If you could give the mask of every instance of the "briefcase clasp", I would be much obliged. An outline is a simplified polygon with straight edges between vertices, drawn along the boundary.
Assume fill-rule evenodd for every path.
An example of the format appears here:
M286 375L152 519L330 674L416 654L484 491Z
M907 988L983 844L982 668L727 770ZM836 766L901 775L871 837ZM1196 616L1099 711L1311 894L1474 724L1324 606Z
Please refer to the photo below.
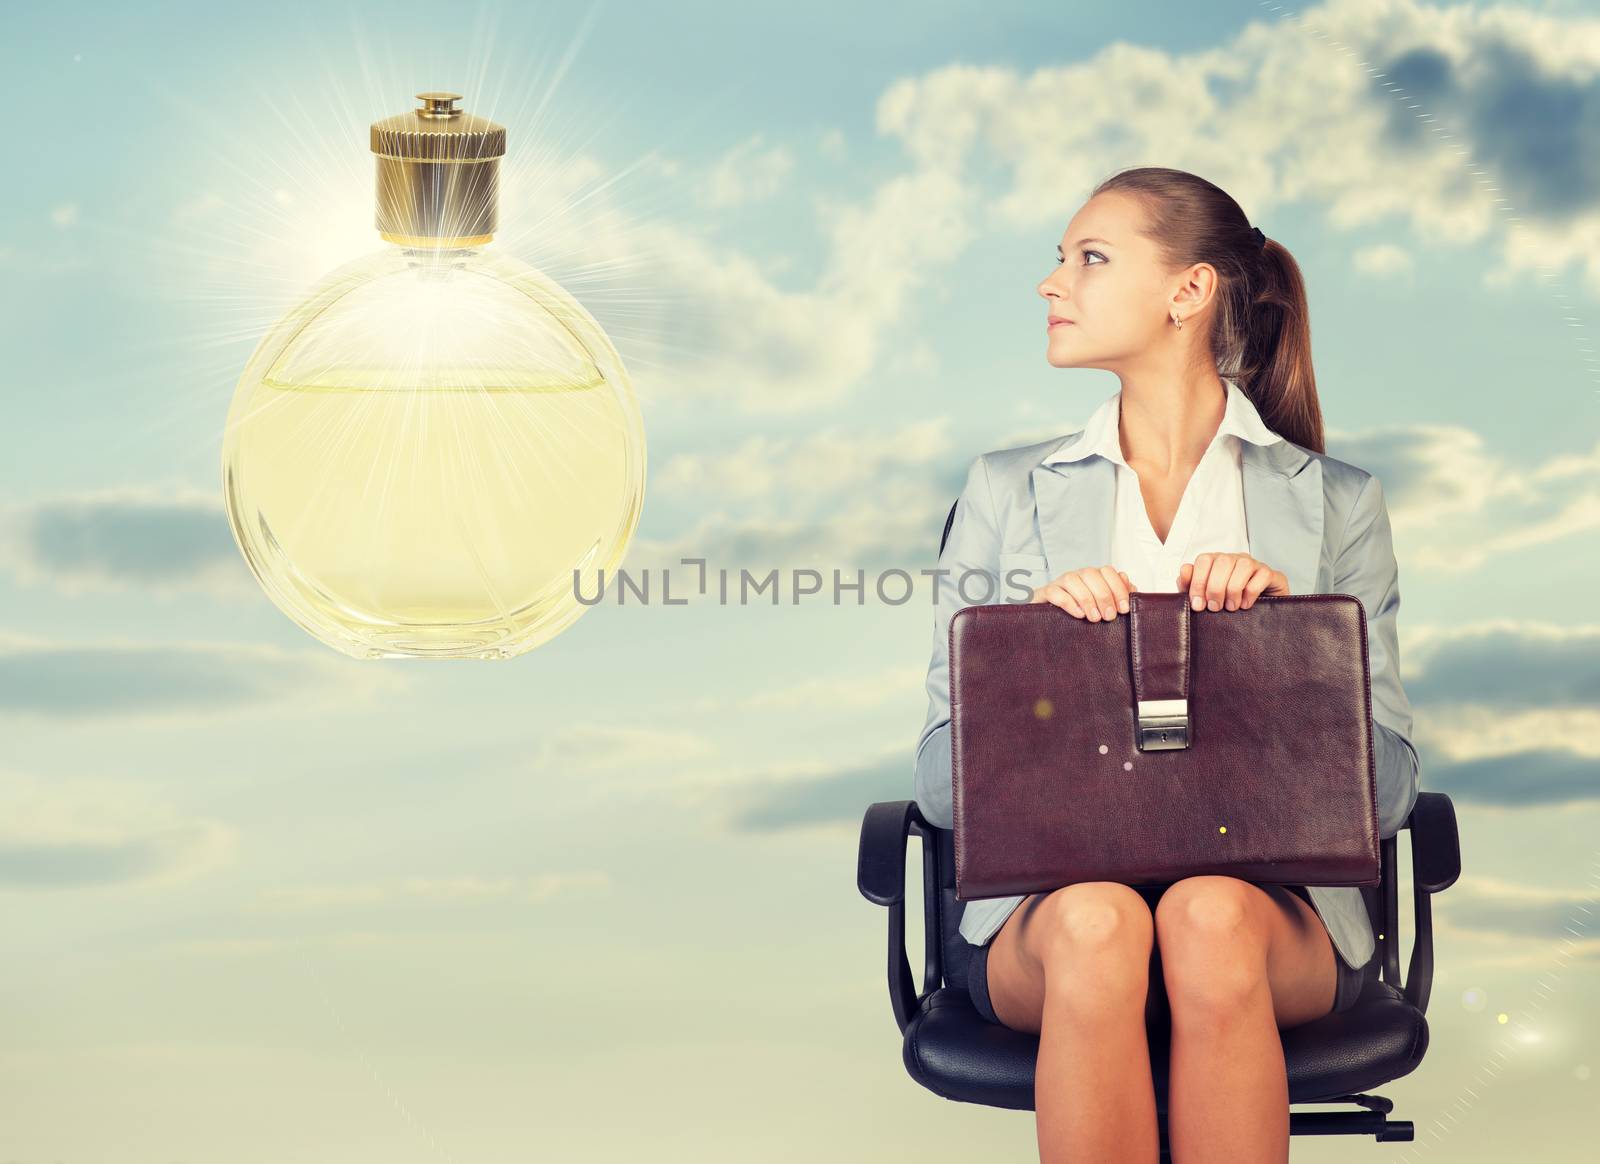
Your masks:
M1141 750L1166 750L1187 748L1189 744L1189 727L1188 704L1186 697L1169 699L1139 700L1137 704L1139 746Z

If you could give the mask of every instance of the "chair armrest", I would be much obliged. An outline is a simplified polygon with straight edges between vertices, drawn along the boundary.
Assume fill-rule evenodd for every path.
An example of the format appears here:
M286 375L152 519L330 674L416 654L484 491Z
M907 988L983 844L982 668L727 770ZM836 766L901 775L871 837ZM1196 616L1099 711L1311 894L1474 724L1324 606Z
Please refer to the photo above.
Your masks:
M872 803L863 820L858 860L858 890L871 902L888 907L887 962L888 985L895 1021L903 1034L921 1001L906 954L904 885L907 838L913 831L922 838L925 894L932 894L924 903L926 956L924 987L930 991L942 981L943 973L937 917L938 899L938 856L932 840L934 828L925 821L914 800Z
M1424 792L1419 794L1408 821L1412 834L1413 869L1416 885L1431 894L1441 892L1453 885L1459 876L1461 867L1458 830L1452 800L1443 793Z
M1448 889L1458 879L1460 871L1459 835L1452 802L1446 794L1425 792L1419 794L1405 827L1411 828L1411 837L1414 923L1416 930L1402 991L1409 1003L1425 1014L1430 995L1433 970L1431 895ZM1396 902L1389 900L1386 904L1386 925L1397 938ZM1397 971L1398 945L1397 940L1390 945L1389 972Z
M858 854L858 890L873 904L891 906L903 902L907 839L913 823L926 824L914 800L876 802L868 807L863 821Z

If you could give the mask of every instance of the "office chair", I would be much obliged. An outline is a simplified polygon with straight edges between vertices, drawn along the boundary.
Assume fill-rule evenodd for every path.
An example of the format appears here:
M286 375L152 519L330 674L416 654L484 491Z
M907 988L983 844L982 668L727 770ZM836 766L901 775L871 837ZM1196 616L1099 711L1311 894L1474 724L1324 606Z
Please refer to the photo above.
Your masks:
M888 908L888 988L907 1070L918 1083L946 1099L1018 1110L1033 1110L1038 1037L985 1021L972 1006L965 979L967 942L958 929L965 903L954 897L954 831L933 826L922 817L914 800L874 802L863 817L858 860L858 889L870 902ZM1394 1103L1367 1090L1410 1073L1419 1065L1428 1046L1426 1011L1432 976L1431 896L1452 886L1460 873L1459 841L1453 805L1446 794L1421 792L1403 828L1410 830L1415 933L1405 980L1400 979L1397 838L1381 840L1381 884L1361 889L1377 939L1380 972L1348 1010L1281 1031L1289 1087L1291 1135L1372 1135L1376 1141L1412 1141L1413 1121L1388 1118ZM913 980L905 942L905 869L909 836L921 838L924 922L924 973L920 992ZM1170 1163L1167 1127L1168 1048L1163 1038L1150 1047L1162 1164ZM1296 1112L1293 1104L1352 1104L1356 1110ZM941 555L955 510L952 506L940 545Z

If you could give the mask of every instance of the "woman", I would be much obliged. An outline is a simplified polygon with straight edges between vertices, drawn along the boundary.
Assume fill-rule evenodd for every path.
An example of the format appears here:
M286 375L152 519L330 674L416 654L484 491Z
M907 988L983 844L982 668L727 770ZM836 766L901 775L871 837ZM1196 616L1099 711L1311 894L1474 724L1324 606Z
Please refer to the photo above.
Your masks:
M1048 305L1048 358L1051 365L1115 371L1122 387L1069 437L984 454L973 460L940 561L954 579L967 569L999 573L1008 596L1017 589L1076 618L1116 619L1135 590L1189 593L1196 611L1247 610L1262 594L1348 593L1361 599L1367 616L1380 838L1397 834L1419 791L1411 709L1397 677L1397 570L1381 484L1369 473L1324 454L1303 284L1290 253L1254 228L1232 197L1195 174L1139 167L1105 180L1069 223L1059 246L1058 268L1037 286ZM968 990L984 1018L1041 1037L1035 1077L1038 1138L1042 1161L1156 1160L1158 1139L1148 1046L1149 1028L1171 1025L1168 1132L1175 1161L1283 1161L1288 1159L1288 1094L1279 1030L1346 1008L1377 973L1374 934L1358 887L1265 886L1226 876L1197 876L1148 891L1113 882L1077 883L1049 893L966 902L961 924ZM931 823L951 828L947 633L950 615L967 603L953 584L938 599L928 685L931 708L916 751L917 800Z

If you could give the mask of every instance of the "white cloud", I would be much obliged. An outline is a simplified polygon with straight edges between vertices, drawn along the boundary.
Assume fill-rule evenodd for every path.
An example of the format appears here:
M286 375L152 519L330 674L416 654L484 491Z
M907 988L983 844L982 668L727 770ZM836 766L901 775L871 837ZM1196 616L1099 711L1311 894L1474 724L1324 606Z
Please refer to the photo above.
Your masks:
M698 584L698 576L679 564L683 558L706 558L708 600L719 599L718 569L728 569L728 602L737 603L740 569L749 569L756 585L771 570L779 570L786 588L789 570L816 569L823 575L824 592L811 601L830 601L833 569L841 570L843 584L854 584L856 569L865 570L866 603L875 602L876 570L897 567L910 571L919 587L931 584L915 578L916 570L933 567L941 522L956 494L926 476L894 475L855 495L844 495L814 516L784 516L777 510L759 513L705 513L694 526L675 537L661 539L639 538L631 548L625 567L630 574L667 569ZM905 590L903 583L886 586L886 593L896 598ZM750 595L750 602L771 602L770 590L763 596ZM854 593L845 593L840 601L855 604ZM926 591L911 597L911 602L926 601Z
M1251 23L1229 41L1186 54L1115 42L1083 60L1024 73L1007 68L951 65L893 83L878 101L878 129L900 140L917 166L961 178L999 171L1005 182L988 204L994 225L1028 229L1063 223L1096 182L1124 166L1159 163L1204 174L1223 185L1270 235L1274 211L1282 205L1320 205L1329 224L1344 231L1398 225L1424 244L1467 246L1498 234L1502 264L1485 282L1565 261L1582 265L1593 289L1600 290L1600 202L1581 180L1595 148L1566 92L1589 89L1600 60L1600 21L1500 7L1442 8L1409 0L1336 0L1291 20ZM1532 110L1545 110L1544 139L1571 143L1566 166L1530 165L1523 127ZM1451 142L1436 136L1423 114L1448 123ZM1513 238L1511 212L1524 221Z
M776 710L788 713L803 711L812 714L827 715L879 707L906 700L908 692L919 693L925 680L925 664L909 664L884 668L868 673L845 671L748 691L697 695L681 704L688 710L698 713L723 713L738 710Z
M1595 779L1600 755L1600 670L1595 666L1600 625L1569 625L1493 616L1467 624L1406 626L1401 651L1405 688L1416 712L1412 736L1421 758L1423 788L1442 791L1485 812L1513 812L1594 800L1600 788Z
M1361 273L1381 278L1391 278L1414 270L1414 262L1410 253L1400 246L1386 243L1362 248L1355 253L1352 260L1355 269Z
M1585 964L1600 962L1600 935L1577 939L1567 934L1545 939L1454 924L1441 902L1447 902L1452 890L1435 899L1432 925L1436 963L1444 968L1435 982L1436 989L1445 975L1458 982L1468 977L1468 971L1496 968L1524 971L1530 976L1536 970L1555 971L1576 959L1580 965L1568 971L1586 975Z
M563 778L599 773L655 772L670 766L691 764L715 753L715 745L701 734L685 730L618 726L601 723L578 723L556 732L542 736L534 763L540 770L556 774Z
M914 420L887 434L833 426L798 437L755 435L728 452L678 454L653 475L653 487L732 499L747 499L804 494L854 492L881 480L885 473L909 469L920 472L952 449L948 416Z
M767 146L764 133L758 132L730 150L712 166L701 182L699 196L704 204L717 209L732 208L767 199L780 190L793 173L795 162L792 152L782 145Z
M1418 708L1414 740L1439 762L1463 762L1495 758L1505 759L1509 774L1519 756L1548 749L1564 751L1600 765L1600 709L1517 709L1505 712L1485 703L1476 705Z
M1403 568L1455 574L1470 572L1499 557L1586 534L1600 526L1600 491L1593 487L1573 489L1573 481L1593 482L1600 464L1600 442L1590 450L1525 467L1490 447L1481 435L1458 425L1409 425L1328 434L1328 453L1375 474L1381 480L1396 536L1396 546Z
M182 813L131 784L103 778L43 777L0 768L0 889L39 891L98 889L135 885L160 887L191 877L230 859L235 844L234 830L220 822Z
M1538 886L1484 873L1466 872L1435 902L1435 934L1490 941L1503 948L1509 943L1515 946L1515 958L1535 953L1544 961L1563 946L1583 957L1592 958L1600 954L1600 895L1590 886ZM1470 961L1473 965L1498 962L1492 953Z
M254 907L258 911L282 913L326 912L343 909L366 909L373 906L391 906L417 902L446 905L504 902L544 902L564 895L609 890L611 883L609 874L602 870L574 870L515 876L487 876L476 874L401 877L387 883L362 883L342 885L308 885L267 890L260 895Z
M876 365L886 327L900 317L913 290L925 287L929 268L952 259L971 237L967 220L971 193L947 175L920 173L893 178L875 190L865 207L820 203L818 213L828 243L821 273L813 288L788 291L769 278L770 265L732 249L722 249L679 228L656 224L637 226L628 235L637 248L631 289L638 301L651 305L653 317L645 347L660 354L639 378L664 395L686 400L713 397L721 404L759 413L794 414L832 404L845 397Z

